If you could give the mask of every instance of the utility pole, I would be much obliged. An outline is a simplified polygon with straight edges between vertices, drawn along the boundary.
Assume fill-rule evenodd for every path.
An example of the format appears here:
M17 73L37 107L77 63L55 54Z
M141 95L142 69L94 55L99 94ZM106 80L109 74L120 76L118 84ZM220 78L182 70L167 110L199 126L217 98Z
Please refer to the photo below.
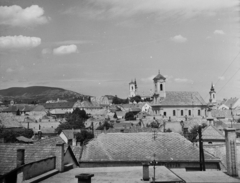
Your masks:
M205 161L203 148L202 133L202 126L200 125L198 130L199 134L199 151L200 165L200 171L205 171Z

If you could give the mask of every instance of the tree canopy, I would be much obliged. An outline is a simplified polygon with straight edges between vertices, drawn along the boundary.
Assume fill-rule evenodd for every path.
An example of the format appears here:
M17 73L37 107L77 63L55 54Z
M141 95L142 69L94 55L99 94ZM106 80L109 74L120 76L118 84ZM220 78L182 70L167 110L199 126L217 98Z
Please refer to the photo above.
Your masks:
M129 100L127 99L123 99L119 98L116 96L114 96L112 100L112 104L128 104L129 102Z
M85 110L81 110L78 108L77 108L71 113L66 113L65 117L66 121L67 122L62 123L57 127L55 131L58 133L61 133L62 130L67 129L81 129L85 128L84 122L88 119L88 115L86 114Z
M17 141L16 137L23 136L27 138L31 138L32 137L34 133L32 129L29 129L23 128L11 130L12 129L5 129L4 127L0 127L0 138L4 138L4 142L7 143L16 143Z

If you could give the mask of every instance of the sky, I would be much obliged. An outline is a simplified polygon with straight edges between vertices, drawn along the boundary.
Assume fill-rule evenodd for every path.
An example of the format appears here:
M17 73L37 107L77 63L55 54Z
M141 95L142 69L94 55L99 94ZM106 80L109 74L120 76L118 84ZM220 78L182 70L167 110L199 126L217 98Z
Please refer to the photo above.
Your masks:
M214 84L218 99L236 97L240 97L240 77L239 6L239 0L122 0L8 0L0 0L0 90L12 87L45 86L58 87L94 96L115 95L124 98L129 97L129 82L136 78L140 95L149 95L153 89L153 77L160 73L166 77L166 91L198 91L204 99L208 102L211 83Z

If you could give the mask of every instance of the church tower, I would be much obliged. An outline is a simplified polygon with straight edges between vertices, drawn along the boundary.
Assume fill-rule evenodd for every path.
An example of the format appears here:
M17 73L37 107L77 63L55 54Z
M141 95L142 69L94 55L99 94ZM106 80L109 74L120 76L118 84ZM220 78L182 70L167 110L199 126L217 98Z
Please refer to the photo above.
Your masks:
M137 93L137 83L135 78L135 81L131 81L129 84L130 97L135 97Z
M210 97L209 102L212 103L216 103L216 94L213 83L211 85L210 93L209 91Z
M158 104L161 100L162 98L163 100L166 96L166 90L165 86L166 78L160 74L160 69L157 76L153 78L154 84L154 104Z

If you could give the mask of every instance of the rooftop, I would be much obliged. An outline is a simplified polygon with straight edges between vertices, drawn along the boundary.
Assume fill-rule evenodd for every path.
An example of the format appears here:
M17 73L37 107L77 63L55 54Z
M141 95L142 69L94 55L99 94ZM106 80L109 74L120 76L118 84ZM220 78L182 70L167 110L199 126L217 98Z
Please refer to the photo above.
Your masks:
M100 168L76 168L69 171L63 173L57 174L47 179L42 181L42 183L74 183L78 180L74 177L80 173L95 174L91 179L93 183L133 183L141 183L145 182L148 183L153 180L147 181L142 181L143 176L142 173L142 167L102 167ZM170 170L163 166L156 166L156 182L176 182L197 183L235 183L239 183L239 179L233 178L220 171L204 171L202 172L198 171L190 172L186 172L185 169L172 169ZM153 177L153 169L150 165L149 170L149 177Z
M194 161L199 160L199 151L197 147L193 146L193 144L181 135L177 133L156 133L157 138L154 142L153 137L153 133L141 132L139 133L113 133L101 134L87 144L86 148L84 149L81 161L148 161L152 159L153 154L157 152L156 156L156 160L165 161ZM207 160L217 160L212 156L206 153L205 158Z
M61 173L42 181L44 183L57 183L64 182L73 183L78 182L74 175L77 175L81 173L87 173L94 174L94 177L92 177L92 182L95 183L104 183L108 182L115 183L143 183L142 178L142 167L107 167L101 168L103 167L99 168L76 168L67 172ZM156 168L156 180L167 181L180 181L182 180L164 166L159 166L157 167ZM153 172L151 168L150 169L150 177L153 177ZM146 182L146 183L151 181L143 181Z
M198 92L184 91L166 91L166 96L158 105L168 106L185 105L197 106L202 105L206 105L206 103Z
M215 127L210 125L211 126L207 126L202 132L202 139L221 140L225 140L225 138L221 132L216 128ZM199 136L197 136L197 139L199 139Z

